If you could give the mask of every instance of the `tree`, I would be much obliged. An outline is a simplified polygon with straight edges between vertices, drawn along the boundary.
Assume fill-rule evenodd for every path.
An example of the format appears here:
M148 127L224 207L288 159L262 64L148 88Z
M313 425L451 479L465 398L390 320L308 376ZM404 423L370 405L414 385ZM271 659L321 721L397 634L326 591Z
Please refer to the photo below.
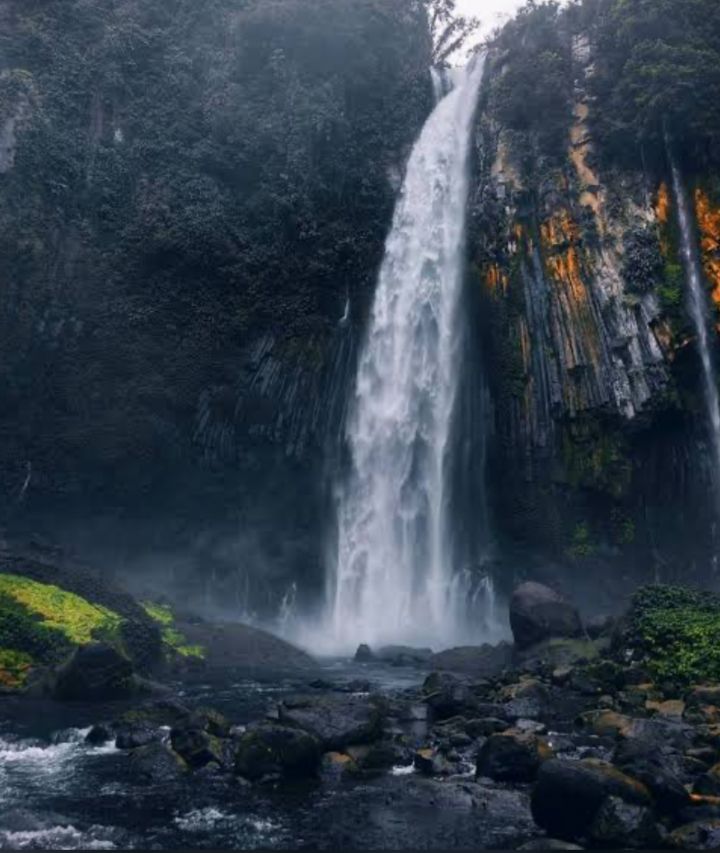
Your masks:
M448 60L462 48L466 46L468 42L478 31L481 22L476 18L458 15L456 9L456 0L424 0L428 13L429 23L433 46L433 63L438 66L448 65Z

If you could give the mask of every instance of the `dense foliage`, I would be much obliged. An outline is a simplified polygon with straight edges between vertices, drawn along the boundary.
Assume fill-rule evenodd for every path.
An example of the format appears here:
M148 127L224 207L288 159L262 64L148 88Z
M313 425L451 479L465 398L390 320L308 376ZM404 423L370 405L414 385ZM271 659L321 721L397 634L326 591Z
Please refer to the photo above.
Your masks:
M111 479L145 490L161 468L198 455L197 400L212 391L213 418L237 419L234 390L246 348L260 336L271 335L290 364L302 353L303 370L325 355L321 344L335 325L349 294L363 304L380 255L393 200L392 171L397 169L429 105L430 41L424 7L410 0L214 0L200 4L193 0L16 2L3 0L10 24L0 35L0 120L13 119L15 145L0 181L0 261L7 276L0 306L1 466L5 490L18 493L28 461L34 467L30 495L38 487L72 492Z
M654 586L640 589L633 598L630 613L630 639L635 648L643 657L652 675L658 679L681 685L696 682L720 680L720 650L717 639L720 628L720 598L708 592L679 587Z

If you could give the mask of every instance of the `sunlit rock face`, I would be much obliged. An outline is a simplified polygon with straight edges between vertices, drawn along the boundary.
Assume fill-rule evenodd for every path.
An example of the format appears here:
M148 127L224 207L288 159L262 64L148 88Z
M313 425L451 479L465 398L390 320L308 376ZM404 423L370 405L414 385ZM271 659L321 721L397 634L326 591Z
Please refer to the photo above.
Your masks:
M507 544L573 567L575 575L590 575L592 565L622 565L619 573L647 579L675 570L677 554L691 553L689 573L710 571L715 510L712 495L712 456L703 410L694 332L686 311L684 274L679 244L677 211L667 170L614 166L594 137L592 83L598 60L592 32L558 32L556 51L567 60L559 73L567 85L567 98L556 111L523 126L507 105L517 54L502 42L491 59L494 81L477 121L477 148L469 278L481 348L485 347L495 404L496 440L490 454L489 474L499 528ZM717 305L720 286L720 211L702 182L691 191L708 299ZM547 143L547 127L558 125L557 139Z

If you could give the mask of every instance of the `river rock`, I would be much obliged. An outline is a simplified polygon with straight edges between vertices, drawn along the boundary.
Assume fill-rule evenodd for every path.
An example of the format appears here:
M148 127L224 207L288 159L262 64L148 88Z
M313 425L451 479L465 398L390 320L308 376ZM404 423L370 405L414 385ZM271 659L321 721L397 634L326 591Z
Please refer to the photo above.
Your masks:
M119 749L134 749L162 739L162 732L156 727L146 723L138 723L136 724L129 724L120 728L115 739L115 746Z
M589 830L589 837L597 846L615 848L638 848L643 849L652 848L659 843L660 837L652 811L649 807L627 802L619 797L607 796L597 812Z
M341 694L322 697L301 697L282 701L278 708L279 721L283 724L290 725L308 732L320 741L324 751L342 750L346 745L368 743L379 738L382 733L382 725L385 714L385 708L382 701L376 697L366 697Z
M355 662L370 662L376 658L369 645L363 643L358 646L354 658Z
M104 643L95 643L77 648L68 661L58 669L54 681L53 694L55 698L64 700L93 701L128 698L138 693L139 689L131 661L112 646Z
M171 733L171 742L173 750L192 768L197 769L212 763L222 767L227 761L226 752L220 739L199 728L184 728L182 729L173 729Z
M303 777L315 775L319 767L323 750L319 739L306 731L299 729L271 723L263 723L250 728L237 739L235 747L235 771L240 775L252 781L258 780L265 776L279 774L290 777Z
M624 802L647 807L651 801L648 789L641 783L625 774L608 763L591 759L572 761L552 759L541 764L532 794L531 805L533 816L537 824L554 837L572 841L582 838L590 829L605 800L611 796L617 797Z
M545 741L533 734L515 729L491 735L482 746L477 756L476 777L489 777L496 781L521 783L533 781L542 762L550 759L553 755L552 750Z
M534 582L527 582L516 588L512 595L510 605L510 622L516 646L520 649L525 649L535 644L554 637L579 637L582 633L582 624L577 609L562 596L548 587Z
M390 645L378 649L374 654L374 658L379 661L394 666L422 666L428 664L433 654L432 649L428 648L417 648L408 646L396 645Z
M647 786L660 812L671 815L675 814L690 804L690 797L681 779L677 773L677 761L673 761L671 756L666 755L656 744L639 739L628 739L620 742L613 753L613 763L624 772Z
M158 783L165 783L170 782L177 778L187 770L187 766L183 760L167 746L159 742L155 742L131 751L129 757L131 772L143 780Z
M469 684L466 680L449 673L431 673L426 679L423 685L423 692L430 716L433 721L441 721L457 716L468 716L477 717L483 715L477 711L478 701Z

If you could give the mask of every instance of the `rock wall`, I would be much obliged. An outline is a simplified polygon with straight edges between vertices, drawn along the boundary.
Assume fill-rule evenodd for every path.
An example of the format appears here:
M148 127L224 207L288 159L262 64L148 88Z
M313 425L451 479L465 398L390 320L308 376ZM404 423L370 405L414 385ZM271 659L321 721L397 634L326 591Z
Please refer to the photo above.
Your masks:
M542 31L540 23L513 25L496 41L477 127L470 279L495 407L495 439L490 455L489 477L496 526L510 564L500 577L546 570L573 580L597 578L610 590L613 584L660 578L706 579L713 574L713 530L718 518L707 451L707 436L697 357L685 308L684 275L679 254L674 205L667 183L667 163L630 169L609 161L595 137L593 80L598 62L596 32L554 12L551 31ZM697 221L709 291L717 305L718 275L717 205L712 175L688 173L694 186ZM536 80L521 65L535 63Z

